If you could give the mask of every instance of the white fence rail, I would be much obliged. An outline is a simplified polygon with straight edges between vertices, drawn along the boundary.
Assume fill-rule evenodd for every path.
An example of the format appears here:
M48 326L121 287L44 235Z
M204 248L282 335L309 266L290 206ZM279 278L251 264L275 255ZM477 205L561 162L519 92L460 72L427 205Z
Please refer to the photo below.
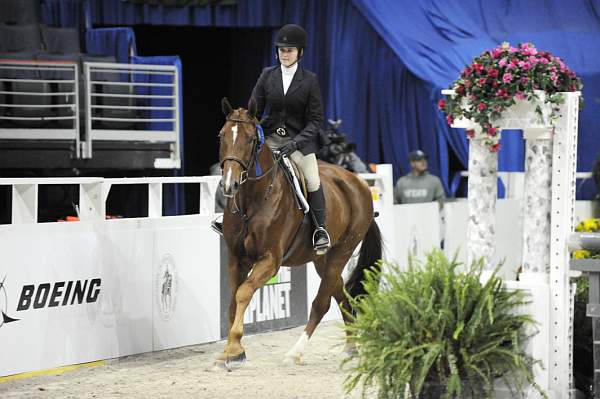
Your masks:
M0 186L12 186L12 193L11 224L15 225L22 224L38 224L38 216L39 202L38 197L40 185L79 185L79 195L78 216L80 221L96 221L106 219L106 202L112 186L119 185L136 185L143 184L148 185L148 217L155 218L163 216L163 206L162 189L165 184L200 184L199 215L210 215L214 214L215 195L221 176L203 176L201 177L167 177L145 178L113 178L107 179L99 177L81 178L0 178Z

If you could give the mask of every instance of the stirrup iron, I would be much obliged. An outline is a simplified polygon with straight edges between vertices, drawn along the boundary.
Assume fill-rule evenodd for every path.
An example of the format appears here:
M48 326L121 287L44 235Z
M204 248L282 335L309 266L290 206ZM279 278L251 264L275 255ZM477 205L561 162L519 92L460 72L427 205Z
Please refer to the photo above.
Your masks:
M331 240L329 235L326 229L322 227L317 227L313 233L312 239L313 247L317 255L321 255L325 254L330 247L331 245ZM320 231L324 232L327 238L327 243L317 246L316 243L316 236L318 231Z

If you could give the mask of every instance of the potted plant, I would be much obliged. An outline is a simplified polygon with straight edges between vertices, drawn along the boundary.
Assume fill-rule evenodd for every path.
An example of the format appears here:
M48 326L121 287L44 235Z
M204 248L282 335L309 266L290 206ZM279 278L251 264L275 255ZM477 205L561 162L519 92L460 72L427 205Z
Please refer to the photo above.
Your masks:
M532 367L537 362L523 350L523 344L535 323L530 316L518 312L517 308L529 303L522 291L505 289L501 278L494 272L486 282L481 283L482 263L475 264L466 271L461 271L461 264L454 259L450 260L438 249L428 254L423 264L409 259L408 269L404 272L395 264L384 264L380 271L366 271L365 295L350 299L355 315L349 315L353 321L346 327L357 350L343 361L343 367L349 367L345 388L348 393L361 386L363 394L368 390L376 389L380 398L449 398L462 397L483 398L492 396L499 383L506 383L515 397L527 387L533 387L541 396L546 396L535 383Z
M561 59L545 51L538 51L532 43L523 43L514 48L506 43L490 51L485 51L461 72L460 78L450 86L454 93L445 100L439 100L438 107L447 114L447 121L451 126L458 118L475 122L482 129L467 129L468 138L482 138L493 153L499 150L499 132L500 126L497 121L512 109L522 114L524 106L531 104L541 123L546 122L553 123L556 118L557 105L564 103L564 96L560 93L582 90L582 82L573 71L569 69Z

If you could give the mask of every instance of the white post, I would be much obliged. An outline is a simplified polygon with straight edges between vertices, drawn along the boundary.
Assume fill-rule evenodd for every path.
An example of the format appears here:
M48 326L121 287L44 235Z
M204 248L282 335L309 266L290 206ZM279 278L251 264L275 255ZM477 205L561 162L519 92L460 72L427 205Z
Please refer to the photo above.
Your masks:
M103 192L104 188L102 179L100 181L92 183L81 183L79 189L80 194L79 209L79 216L81 221L100 220L104 220L106 215L105 203L103 199Z
M216 193L220 180L220 176L211 176L212 178L201 182L200 187L200 194L199 213L202 215L211 215L215 213L215 197Z
M550 255L550 313L551 317L550 332L550 346L551 360L549 365L550 377L550 389L562 397L567 397L572 379L572 351L573 308L571 287L569 281L569 252L567 244L568 238L573 233L577 151L577 143L579 92L565 93L565 102L560 108L560 117L557 121L553 143L552 200Z
M470 265L482 258L486 269L494 268L491 261L495 248L494 242L495 238L495 212L497 193L497 172L498 158L496 153L490 151L484 140L472 138L469 142L469 170L468 191L469 217L467 231L467 264Z
M526 141L524 198L525 202L523 208L523 251L522 256L523 278L531 273L544 273L542 280L547 281L545 274L549 272L550 254L550 222L552 187L552 129L546 128L531 128L523 130Z
M38 184L33 183L31 184L18 184L12 185L12 213L11 224L20 224L37 223L38 213Z
M393 222L394 218L393 208L394 204L394 192L393 169L391 164L376 164L376 174L382 177L376 181L376 185L380 185L381 208L377 210L381 213L380 217L376 219L381 231L384 241L391 243L395 242L394 231L394 226ZM385 259L394 259L395 256L393 248L385 248L383 255Z
M163 186L162 183L150 183L148 186L148 216L154 218L163 216L163 203L162 190Z

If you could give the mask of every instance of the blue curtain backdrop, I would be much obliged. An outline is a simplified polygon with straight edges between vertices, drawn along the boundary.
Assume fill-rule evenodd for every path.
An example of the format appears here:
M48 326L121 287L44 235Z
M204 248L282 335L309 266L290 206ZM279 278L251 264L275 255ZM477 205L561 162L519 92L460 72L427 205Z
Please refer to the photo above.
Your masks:
M415 2L388 0L240 0L237 5L175 8L170 7L137 5L116 0L96 0L89 5L87 17L95 24L123 26L137 24L214 26L219 27L271 27L275 29L286 23L298 23L306 27L309 34L309 44L303 65L317 73L321 81L326 117L341 117L344 121L341 127L358 146L358 154L370 162L388 162L393 164L395 177L408 172L407 153L418 147L430 155L432 172L440 176L448 191L452 177L449 170L449 150L453 152L466 169L468 148L463 132L449 128L435 105L443 88L447 88L474 56L505 41L513 43L527 41L562 58L583 80L586 105L580 116L578 167L579 171L590 171L599 146L594 122L598 121L600 89L600 4L591 0L555 0L514 2L507 0L464 0L460 2L429 0ZM523 170L523 142L520 132L505 132L502 139L503 149L500 153L500 170L514 171Z
M130 63L130 57L136 55L136 45L134 32L131 28L125 27L120 28L110 28L88 29L85 36L86 52L93 55L110 55L115 57L118 63Z
M45 24L52 26L65 27L74 27L81 28L86 26L86 17L89 13L87 0L43 0L41 4L42 20Z

